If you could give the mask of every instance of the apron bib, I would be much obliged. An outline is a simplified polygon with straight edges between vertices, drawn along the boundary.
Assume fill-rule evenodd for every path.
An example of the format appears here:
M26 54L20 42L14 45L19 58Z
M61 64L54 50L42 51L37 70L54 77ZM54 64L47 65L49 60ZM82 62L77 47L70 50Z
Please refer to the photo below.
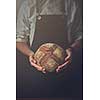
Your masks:
M32 49L35 53L36 51L39 47L41 45L45 43L52 42L50 43L55 43L59 45L64 49L66 49L68 45L67 33L66 29L67 30L66 24L67 20L66 16L62 15L42 15L40 21L37 16L36 28L34 37L32 45Z

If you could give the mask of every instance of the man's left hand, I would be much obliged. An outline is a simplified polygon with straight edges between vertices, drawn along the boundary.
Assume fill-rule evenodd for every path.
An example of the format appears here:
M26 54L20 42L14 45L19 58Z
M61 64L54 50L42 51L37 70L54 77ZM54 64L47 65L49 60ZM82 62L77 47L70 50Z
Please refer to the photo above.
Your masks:
M66 49L67 57L65 57L65 62L61 65L58 66L56 70L56 72L58 72L62 69L64 69L62 68L71 63L72 56L72 52L71 48L67 48L69 49Z

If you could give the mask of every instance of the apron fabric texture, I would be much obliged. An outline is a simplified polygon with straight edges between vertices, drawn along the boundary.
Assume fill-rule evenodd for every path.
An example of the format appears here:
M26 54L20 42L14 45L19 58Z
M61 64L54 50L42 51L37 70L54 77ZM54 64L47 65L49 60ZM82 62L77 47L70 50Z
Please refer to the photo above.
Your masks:
M39 48L39 46L45 43L52 42L50 43L55 43L59 45L64 49L66 49L68 45L67 35L67 31L65 30L67 30L66 23L67 19L66 16L62 15L42 15L40 20L39 21L37 16L36 28L35 35L33 40L32 49L34 52Z
M30 63L29 63L27 58L23 55L21 59L17 58L17 60L21 63L16 66L20 65L21 66L17 68L18 72L17 79L18 77L19 81L17 81L17 97L21 97L26 98L24 97L33 98L50 97L61 97L72 96L72 88L71 90L70 85L71 87L73 82L71 80L70 82L71 73L73 72L67 71L65 70L58 73L48 73L44 74L35 69L34 67L30 66ZM68 47L67 32L66 22L67 20L66 16L59 15L52 15L48 16L42 15L40 20L39 21L37 16L36 29L35 34L31 49L35 52L39 47L41 45L45 43L46 43L50 42L55 43L61 46L64 50Z

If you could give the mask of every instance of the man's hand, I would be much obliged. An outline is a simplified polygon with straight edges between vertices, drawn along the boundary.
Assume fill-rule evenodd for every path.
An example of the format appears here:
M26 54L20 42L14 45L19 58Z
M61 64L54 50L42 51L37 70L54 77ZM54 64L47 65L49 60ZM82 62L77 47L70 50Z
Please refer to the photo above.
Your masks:
M57 67L56 72L58 72L66 65L70 64L71 62L72 55L72 51L71 48L69 48L66 50L67 56L66 58L65 56L65 61L62 65L58 66L58 69Z
M38 71L43 71L41 72L46 73L45 69L40 66L36 64L36 59L35 61L33 55L32 55L30 56L29 57L29 61L31 65L35 67Z

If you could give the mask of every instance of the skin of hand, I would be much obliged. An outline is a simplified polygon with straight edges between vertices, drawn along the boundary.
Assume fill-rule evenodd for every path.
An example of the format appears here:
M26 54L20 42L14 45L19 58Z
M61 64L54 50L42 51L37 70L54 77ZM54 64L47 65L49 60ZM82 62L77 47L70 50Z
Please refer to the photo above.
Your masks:
M82 38L81 36L79 39L78 39L70 46L71 48L66 49L67 57L65 57L65 62L61 65L57 67L56 72L58 72L65 67L65 66L70 64L72 59L72 50L73 52L72 47L74 50L75 51L79 50L80 46L81 48L82 42L81 44Z
M34 59L34 52L31 50L26 42L17 42L16 45L17 49L20 51L29 58L29 60L30 64L38 70L43 72L44 73L45 73L45 69L44 69L40 66L37 65L35 60Z
M28 43L17 43L17 49L21 51L21 52L29 57L29 60L30 64L38 70L44 72L42 73L46 73L45 69L38 65L37 64L37 63L34 59L34 55L33 51L30 50L27 44ZM69 48L67 50L66 48L67 57L65 57L65 62L61 65L57 67L56 72L58 72L62 69L63 69L65 65L67 65L71 63L72 55L72 50L73 49ZM80 46L80 40L77 41L70 46L73 48L79 48Z
M44 73L46 73L45 69L38 65L37 64L36 60L34 60L34 56L32 55L30 56L29 57L29 61L31 65L35 67L38 71L40 71Z
M56 72L59 72L62 68L71 63L72 53L72 52L71 48L67 48L69 49L66 49L67 56L65 58L65 62L57 67Z

